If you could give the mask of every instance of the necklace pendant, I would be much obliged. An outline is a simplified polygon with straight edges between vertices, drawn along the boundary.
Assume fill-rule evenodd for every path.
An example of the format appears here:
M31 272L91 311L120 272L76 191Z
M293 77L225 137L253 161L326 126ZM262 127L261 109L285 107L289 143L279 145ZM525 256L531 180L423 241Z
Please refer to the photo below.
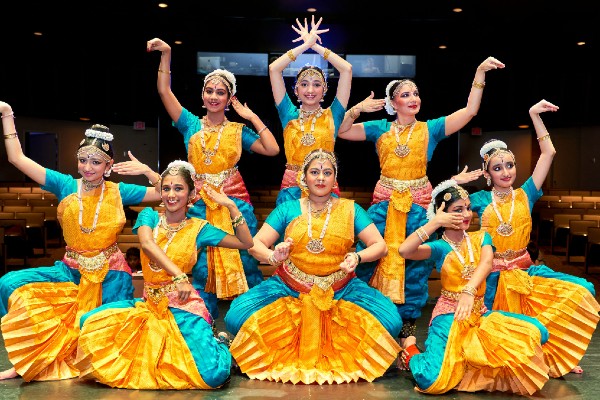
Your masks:
M212 163L212 159L207 156L206 156L204 160L204 164L207 165L213 164Z
M312 133L307 133L309 134L305 134L301 137L301 141L302 145L306 146L310 146L314 144L317 141Z
M511 224L507 222L502 222L497 228L496 230L499 235L504 236L510 236L514 232L513 228Z
M80 229L84 234L88 234L92 233L95 229L95 227L89 228L84 227L80 225Z
M407 156L410 152L410 150L409 146L401 144L398 144L394 152L398 157L403 158Z
M306 246L306 249L310 252L314 254L318 254L323 252L325 249L324 245L320 239L311 239Z

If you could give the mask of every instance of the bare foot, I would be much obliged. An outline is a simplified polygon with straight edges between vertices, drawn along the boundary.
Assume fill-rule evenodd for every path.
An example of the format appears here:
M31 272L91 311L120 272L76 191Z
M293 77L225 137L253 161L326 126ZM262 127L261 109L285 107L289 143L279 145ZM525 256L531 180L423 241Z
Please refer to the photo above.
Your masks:
M580 374L584 373L583 372L583 370L579 365L575 367L571 370L571 373Z
M400 353L398 357L397 364L397 368L401 370L409 370L408 366L405 361L406 357L408 354L405 350L408 346L416 344L416 337L414 336L410 336L406 338L401 338L400 341L401 346L403 349Z
M19 376L15 369L16 368L10 368L10 369L0 372L0 380L11 379L16 378Z

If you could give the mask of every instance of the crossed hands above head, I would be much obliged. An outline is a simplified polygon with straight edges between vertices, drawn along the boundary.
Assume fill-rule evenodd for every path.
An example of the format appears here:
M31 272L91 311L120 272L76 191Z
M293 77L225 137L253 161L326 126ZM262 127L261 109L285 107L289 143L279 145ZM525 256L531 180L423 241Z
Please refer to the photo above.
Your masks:
M329 29L318 29L322 21L322 16L315 24L315 18L312 14L311 27L309 31L307 20L305 17L303 25L296 17L296 22L298 27L292 25L292 28L298 33L299 37L293 40L293 42L297 42L301 40L308 44L312 47L317 41L320 45L322 42L320 35L321 33L325 33L329 31Z

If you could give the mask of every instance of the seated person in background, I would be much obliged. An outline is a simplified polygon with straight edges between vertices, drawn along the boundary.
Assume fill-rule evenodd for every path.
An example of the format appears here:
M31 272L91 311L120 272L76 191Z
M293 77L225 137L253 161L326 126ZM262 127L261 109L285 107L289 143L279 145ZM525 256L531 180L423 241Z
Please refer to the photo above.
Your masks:
M141 268L140 261L140 250L138 247L132 246L127 249L126 254L126 261L130 268L132 272L132 273L139 272Z

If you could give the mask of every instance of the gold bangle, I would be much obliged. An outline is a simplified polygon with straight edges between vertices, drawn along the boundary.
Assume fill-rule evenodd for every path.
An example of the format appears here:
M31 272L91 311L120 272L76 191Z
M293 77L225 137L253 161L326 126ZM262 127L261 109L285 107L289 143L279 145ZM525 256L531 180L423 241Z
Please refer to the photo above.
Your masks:
M150 179L149 181L150 185L152 186L156 186L161 180L161 176L159 175L156 181L156 182L153 183Z
M188 274L183 273L182 274L175 276L172 277L172 281L177 284L178 283L186 282L189 283L189 279L187 275Z
M1 116L2 120L3 118L12 116L14 120L15 116L14 118L14 113L12 110L11 112L5 115L3 115Z
M547 134L537 138L538 142L542 142L543 141L548 140L550 139L550 135L548 132Z
M292 50L291 49L286 53L288 57L289 57L291 61L296 61L296 57L294 55Z
M462 288L461 293L464 293L474 297L476 295L477 291L477 289L472 286L468 285L466 285Z
M160 69L158 69L159 74L160 73L171 74L171 73L170 69L169 71L164 71Z
M327 48L326 48L323 54L323 57L326 61L331 53L331 50Z
M279 266L284 261L277 261L275 258L275 253L274 251L268 256L267 261L268 263L273 266Z
M472 86L478 89L483 89L485 86L485 81L483 82L479 82L473 81Z
M17 138L18 136L18 135L15 131L14 133L6 134L4 134L4 139L10 139Z
M415 231L421 241L424 242L430 238L430 237L422 226L418 228Z
M349 114L350 118L354 120L358 118L358 114L357 116L354 112L354 107L353 107L349 110Z

